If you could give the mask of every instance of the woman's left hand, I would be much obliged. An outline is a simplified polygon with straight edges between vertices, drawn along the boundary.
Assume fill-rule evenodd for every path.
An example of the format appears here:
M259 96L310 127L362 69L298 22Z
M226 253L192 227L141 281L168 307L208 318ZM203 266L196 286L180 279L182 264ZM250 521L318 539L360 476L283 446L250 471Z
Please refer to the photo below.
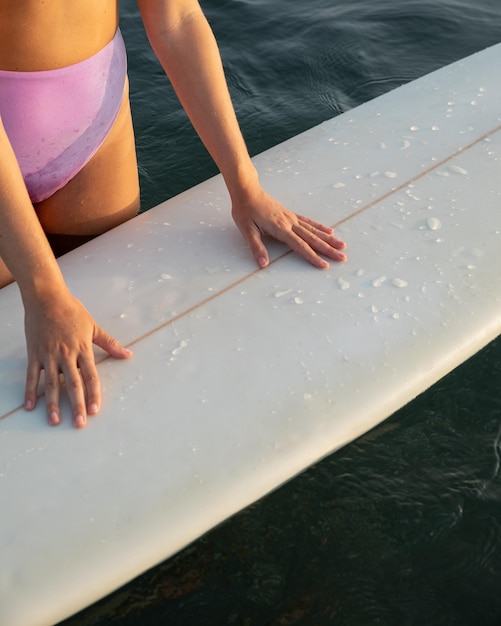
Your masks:
M342 251L346 248L346 244L334 236L333 229L304 216L296 214L288 210L278 201L261 189L245 201L233 202L232 211L233 218L242 235L248 243L252 253L258 265L263 268L269 264L269 258L267 250L263 242L263 236L268 235L286 244L313 265L321 269L329 268L329 263L318 255L320 254L334 261L345 261L347 257Z

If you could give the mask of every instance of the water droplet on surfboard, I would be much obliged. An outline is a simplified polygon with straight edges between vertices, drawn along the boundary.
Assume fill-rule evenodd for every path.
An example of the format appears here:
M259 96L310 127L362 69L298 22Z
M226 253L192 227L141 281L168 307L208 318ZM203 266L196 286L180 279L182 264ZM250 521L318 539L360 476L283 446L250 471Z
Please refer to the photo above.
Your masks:
M427 221L427 225L429 229L435 231L440 229L442 225L440 220L438 218L434 217L430 217Z

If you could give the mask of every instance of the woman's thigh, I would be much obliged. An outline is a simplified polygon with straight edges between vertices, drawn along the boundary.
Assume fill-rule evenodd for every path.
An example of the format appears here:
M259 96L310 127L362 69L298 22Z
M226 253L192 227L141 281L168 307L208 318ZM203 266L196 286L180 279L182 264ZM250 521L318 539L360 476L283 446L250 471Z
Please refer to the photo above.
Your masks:
M70 235L98 235L114 227L136 215L139 209L139 185L134 136L129 101L127 92L118 116L109 134L97 152L78 174L66 185L49 198L35 205L36 212L43 228L46 233Z

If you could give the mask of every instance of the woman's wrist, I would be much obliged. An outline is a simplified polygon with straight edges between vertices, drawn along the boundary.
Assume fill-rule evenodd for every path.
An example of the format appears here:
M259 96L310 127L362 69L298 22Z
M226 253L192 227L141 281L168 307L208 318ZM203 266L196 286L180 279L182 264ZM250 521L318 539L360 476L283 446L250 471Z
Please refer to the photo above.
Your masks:
M223 172L223 176L233 205L243 204L247 202L255 195L256 191L261 188L257 171L249 158L249 163L242 167L236 169L231 176L227 175Z
M58 265L54 260L55 267L35 269L33 273L27 275L21 279L17 280L23 302L25 306L42 306L46 303L49 307L54 306L54 303L69 291Z

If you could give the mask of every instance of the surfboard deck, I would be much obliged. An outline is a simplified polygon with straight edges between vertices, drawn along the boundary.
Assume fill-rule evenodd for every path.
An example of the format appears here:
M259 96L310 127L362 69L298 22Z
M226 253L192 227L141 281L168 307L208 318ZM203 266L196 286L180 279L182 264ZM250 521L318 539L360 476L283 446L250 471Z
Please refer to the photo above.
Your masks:
M411 83L299 135L255 158L264 186L290 208L337 227L338 234L349 243L349 261L319 272L276 242L270 242L271 266L259 272L231 221L228 199L220 176L204 182L60 259L68 284L104 328L134 350L134 359L121 363L96 352L104 393L104 410L83 431L73 430L66 403L66 418L57 429L47 426L43 398L33 414L21 409L26 366L22 307L16 285L1 290L0 427L0 623L10 626L51 625L75 613L186 546L203 533L382 421L497 336L501 328L501 117L499 109L501 49L498 45Z

